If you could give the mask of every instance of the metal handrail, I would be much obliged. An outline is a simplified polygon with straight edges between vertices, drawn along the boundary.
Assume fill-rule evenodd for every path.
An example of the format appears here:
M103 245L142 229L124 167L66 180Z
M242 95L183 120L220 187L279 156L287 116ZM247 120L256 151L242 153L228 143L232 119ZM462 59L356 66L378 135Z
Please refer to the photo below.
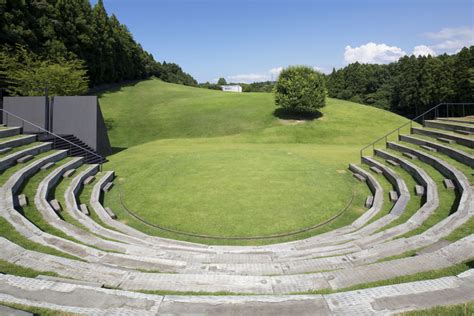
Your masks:
M410 125L410 131L413 124L418 119L423 117L424 121L424 116L433 111L435 111L435 118L439 112L435 110L442 106L446 106L447 117L449 113L449 106L453 105L458 106L462 105L462 111L465 116L465 106L473 106L474 103L440 103L419 115L395 129L386 134L360 149L360 157L364 156L363 155L363 151L370 147L375 148L375 144L384 139L387 144L387 138L391 135L397 131L400 136L400 131L404 126Z
M27 123L38 129L38 130L53 136L66 142L69 144L69 150L71 150L71 145L75 147L85 151L86 153L86 161L89 153L96 157L100 158L99 162L100 168L101 170L102 166L102 162L105 158L102 156L88 149L78 145L52 132L51 132L40 126L23 118L12 113L4 109L0 109L0 111L6 114L7 116L7 122L8 120L8 116L10 115L20 120L24 123L26 122Z

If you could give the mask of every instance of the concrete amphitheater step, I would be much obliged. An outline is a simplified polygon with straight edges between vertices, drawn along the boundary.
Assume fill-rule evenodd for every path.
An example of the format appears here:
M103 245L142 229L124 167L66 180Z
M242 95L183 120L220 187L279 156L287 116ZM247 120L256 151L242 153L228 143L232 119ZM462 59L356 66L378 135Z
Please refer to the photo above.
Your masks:
M426 127L440 129L452 131L464 131L472 133L474 133L474 127L470 124L454 122L450 121L430 120L425 120L422 124Z
M470 124L474 124L474 116L466 116L464 117L444 117L436 118L436 120L442 121L459 123Z
M138 268L147 270L161 268L167 266L169 260L156 258L151 262L144 261L141 256L134 256L122 255L119 253L109 253L64 239L44 232L21 215L14 209L12 192L14 195L21 186L23 181L30 176L38 171L43 164L52 161L56 161L66 156L66 151L60 151L37 161L16 172L6 183L2 188L0 202L2 206L0 209L0 214L15 227L18 232L31 241L41 244L90 261L98 261L112 265L119 265L130 268ZM126 252L129 248L122 244L120 250ZM52 218L53 209L49 213ZM44 207L48 209L49 203ZM35 203L38 201L35 196Z
M75 177L67 188L64 195L66 203L66 210L69 214L97 237L100 239L101 236L108 239L102 239L101 246L107 249L114 246L124 247L122 243L127 243L126 249L121 251L126 254L142 256L143 261L149 261L156 264L156 268L165 271L172 271L177 272L183 268L183 263L180 259L173 265L172 260L166 261L164 259L161 265L158 264L157 259L162 253L151 244L146 244L142 240L104 227L95 222L88 216L82 212L78 206L77 195L81 188L85 179L98 172L98 165L91 165ZM85 241L81 236L77 236L78 239ZM115 242L111 240L119 241L120 243ZM148 258L151 256L155 258Z
M470 186L470 183L464 174L441 159L430 155L424 152L393 142L388 142L388 147L397 151L410 152L418 156L419 159L431 165L437 169L447 178L452 179L456 187L456 188L461 194L456 212L452 214L433 227L430 231L436 233L434 234L446 233L446 230L453 226L460 225L460 223L464 223L474 212L474 188Z
M0 139L0 149L17 147L35 142L38 136L34 135L22 135L24 134L5 140Z
M389 167L381 163L370 157L362 157L362 162L369 165L369 166L376 167L382 171L384 175L387 179L394 187L397 193L397 197L393 206L390 213L395 216L399 216L403 213L410 198L410 194L406 184L400 176ZM391 200L393 195L391 194Z
M197 296L155 295L116 290L103 289L43 280L35 280L9 275L0 276L1 300L8 303L47 308L63 312L100 315L120 314L133 315L171 315L194 314L219 315L242 315L253 314L286 315L292 314L305 315L392 314L411 310L424 309L439 305L447 305L465 303L474 300L474 292L472 275L470 271L458 275L429 280L377 287L354 291L322 295L225 296Z
M126 266L140 268L149 270L151 269L174 272L178 269L182 268L183 264L181 261L174 262L170 260L162 259L158 258L159 253L150 249L150 247L137 247L131 244L128 245L111 240L101 238L72 224L62 220L50 206L46 198L47 198L50 189L54 187L61 178L63 173L78 167L82 162L83 158L76 158L59 167L43 179L38 187L37 193L35 197L35 204L38 210L42 215L51 225L84 244L76 244L77 248L72 250L68 245L73 241L58 243L57 247L63 251L78 256L84 251L89 252L92 250L86 245L91 245L123 254L118 258L119 254L109 253L102 251L97 254L101 257L104 256L108 257L109 262L118 265L122 260ZM63 211L67 212L76 219L83 223L81 215L89 219L88 215L82 214L77 206L76 198L71 198L71 190L68 188L65 193L66 201L66 205ZM96 172L98 168L97 164L88 168L74 179L73 191L72 195L76 194L80 187L76 185L82 182L83 178L89 176L91 172ZM97 232L108 231L95 223L96 227L87 226L87 228L94 228L99 227L103 230ZM108 237L117 237L118 233L113 231ZM133 239L128 236L120 236L129 241ZM155 255L156 257L150 259L149 255ZM80 247L80 251L76 249Z
M466 146L470 148L474 148L474 139L471 137L466 137L451 133L438 130L434 130L414 127L412 127L411 130L412 134L416 134L423 135L435 138L441 138L450 140L454 141L459 144L462 145Z
M149 273L121 269L63 258L26 250L0 237L0 244L4 250L0 255L3 259L20 266L27 267L40 271L49 271L54 272L63 277L70 277L91 282L102 282L106 285L128 290L156 290L186 292L190 289L196 292L220 292L266 294L284 294L329 289L335 290L365 283L391 279L405 275L446 268L455 264L471 260L474 252L474 234L431 253L389 261L325 272L294 275L272 276L216 275Z
M454 178L456 184L459 188L461 195L455 212L423 232L424 233L407 238L402 238L389 241L383 244L377 244L361 253L365 259L375 256L389 256L400 252L402 249L406 251L428 246L446 236L456 228L465 223L470 217L474 215L474 189L469 187L469 183L464 175L448 164L438 159L424 153L420 152L418 157L422 160L432 165L441 172ZM389 148L403 150L403 146L393 143L389 143ZM347 256L353 261L360 258L355 258L350 254ZM419 151L413 150L412 153L416 153Z
M51 150L52 146L52 143L42 143L35 146L22 150L13 153L4 157L0 158L0 171L6 169L11 166L15 164L19 159L28 155L36 155Z
M422 146L426 145L432 148L434 148L439 152L445 154L450 157L458 161L471 167L474 167L474 156L467 153L461 150L452 147L447 145L443 145L439 143L433 142L423 139L415 137L411 135L400 135L398 140L405 142Z
M375 155L380 157L383 159L390 159L397 162L404 169L424 188L426 188L425 202L406 222L374 234L363 240L360 240L358 244L360 245L364 244L368 246L373 245L383 240L386 240L408 232L418 227L436 210L439 205L439 199L436 184L432 178L421 168L406 160L381 150L375 150Z
M20 127L8 127L4 128L1 128L0 131L0 138L4 138L13 136L18 135L22 132L22 128Z
M5 306L1 305L0 306L0 315L7 316L33 316L33 314L31 313L20 310Z

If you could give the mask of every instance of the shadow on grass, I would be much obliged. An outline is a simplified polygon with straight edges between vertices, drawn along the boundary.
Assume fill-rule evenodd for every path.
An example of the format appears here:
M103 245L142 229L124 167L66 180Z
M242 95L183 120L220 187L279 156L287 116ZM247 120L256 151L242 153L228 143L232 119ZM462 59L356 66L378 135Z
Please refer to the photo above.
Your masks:
M116 154L122 151L128 149L125 147L112 147L112 150L110 155L108 155L108 156Z
M322 112L317 111L311 112L296 112L281 108L277 108L273 113L274 116L281 119L286 120L302 120L311 121L319 118L323 116Z
M137 80L127 81L119 83L114 83L101 85L90 88L87 94L88 95L95 95L100 98L101 97L102 97L104 93L115 92L120 91L122 88L127 87L134 86L139 82L148 80L150 79L139 79Z

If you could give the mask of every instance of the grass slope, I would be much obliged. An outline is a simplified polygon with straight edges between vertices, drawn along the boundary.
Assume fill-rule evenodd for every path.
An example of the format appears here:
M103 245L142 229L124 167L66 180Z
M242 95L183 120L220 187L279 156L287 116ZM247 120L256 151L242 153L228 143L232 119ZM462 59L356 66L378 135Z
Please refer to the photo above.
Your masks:
M148 80L100 95L100 101L115 151L106 167L117 172L127 206L147 221L177 230L222 237L268 235L287 232L315 225L338 213L355 191L358 205L353 205L344 216L354 218L363 212L361 202L369 192L364 184L355 182L346 170L348 162L357 162L360 147L390 129L397 127L407 120L389 112L349 102L330 99L318 119L311 121L282 120L272 115L275 109L272 94L264 93L234 94L165 83L158 80ZM120 212L119 197L116 189L106 199L106 204ZM131 217L121 212L120 220L134 222Z

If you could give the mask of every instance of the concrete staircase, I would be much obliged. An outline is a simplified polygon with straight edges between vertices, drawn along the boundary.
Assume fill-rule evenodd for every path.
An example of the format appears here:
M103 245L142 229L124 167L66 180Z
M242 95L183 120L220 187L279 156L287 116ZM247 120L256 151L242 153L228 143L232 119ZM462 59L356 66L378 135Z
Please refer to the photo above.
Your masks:
M352 223L325 233L301 240L262 246L214 246L174 240L148 235L122 222L122 218L101 202L111 187L115 176L113 171L100 171L96 162L86 161L80 154L50 143L34 143L35 138L21 134L21 129L0 129L0 137L9 137L4 142L0 141L0 148L13 148L0 156L0 169L5 170L0 190L0 218L15 229L15 239L5 234L0 237L0 260L22 268L38 271L37 279L0 273L0 302L47 308L70 313L146 315L165 314L259 314L285 315L293 312L299 315L389 314L441 305L458 304L474 300L474 269L448 276L397 284L396 278L444 269L474 261L474 232L464 233L471 228L474 209L473 164L474 136L455 132L461 130L469 132L473 119L467 117L427 121L424 128L413 127L411 135L400 135L399 140L387 143L387 148L374 150L374 156L362 156L362 164L350 164L349 169L367 184L372 203L365 213ZM35 195L25 195L25 185L29 179L35 179ZM441 180L451 180L455 190L445 193ZM389 184L396 197L391 201L381 182ZM443 198L453 197L448 215ZM85 200L80 192L87 187L91 193ZM19 165L18 160L30 154L33 158ZM33 208L36 216L31 216L23 207ZM20 195L30 205L18 205ZM159 295L139 293L144 291L158 291ZM419 207L409 202L419 198ZM63 191L57 189L60 184L67 185ZM183 294L203 292L208 295ZM459 238L449 238L454 232ZM442 142L440 137L453 142ZM391 283L381 287L381 282ZM355 287L366 288L351 291Z
M106 162L107 160L98 153L92 148L74 135L60 135L61 138L57 137L53 135L43 135L41 138L42 141L52 142L54 149L63 150L68 150L68 156L81 157L85 158L85 163L94 164L101 164Z

